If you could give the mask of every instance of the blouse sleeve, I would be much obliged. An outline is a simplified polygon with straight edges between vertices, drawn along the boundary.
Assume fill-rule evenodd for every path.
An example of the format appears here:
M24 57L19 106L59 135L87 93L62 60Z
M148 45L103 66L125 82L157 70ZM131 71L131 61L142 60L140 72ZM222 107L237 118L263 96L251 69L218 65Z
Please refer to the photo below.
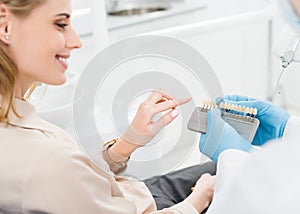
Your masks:
M112 185L116 184L115 180L111 181L110 179L116 179L112 176L104 176L103 174L108 172L95 169L81 151L68 146L64 146L52 151L46 155L41 155L40 160L30 167L24 178L22 194L22 212L27 213L51 213L62 214L66 213L79 214L85 213L94 214L102 213L113 214L141 214L136 205L125 197L122 192L118 192ZM197 214L196 209L189 203L184 201L171 207L160 211L148 210L142 213L161 214Z
M59 214L68 213L77 214L87 213L132 214L136 214L136 208L134 204L125 198L119 195L123 193L117 193L113 191L112 184L108 176L103 176L104 172L95 170L89 161L80 150L68 146L64 146L45 155L30 168L24 179L23 187L22 204L24 213L55 213ZM112 175L110 179L115 179Z

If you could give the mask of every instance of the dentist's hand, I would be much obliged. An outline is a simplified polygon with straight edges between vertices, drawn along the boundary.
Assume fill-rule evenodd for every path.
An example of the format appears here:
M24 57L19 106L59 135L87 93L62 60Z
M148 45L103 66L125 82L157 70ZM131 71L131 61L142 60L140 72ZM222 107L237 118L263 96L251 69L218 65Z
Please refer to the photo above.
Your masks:
M200 151L204 154L210 158L216 163L221 152L228 149L235 149L242 150L248 152L253 148L249 141L248 141L237 133L234 128L225 122L221 117L221 113L220 109L213 109L208 112L208 122L206 132L206 134L201 134L199 145Z
M158 90L154 90L150 95L139 107L136 115L129 127L121 139L113 147L114 150L124 157L129 157L132 152L136 149L143 146L151 141L160 130L169 124L178 116L179 112L176 107L191 101L191 97L178 100L176 100L165 92ZM157 120L153 121L154 116L159 113L169 111ZM118 145L122 144L122 148Z
M289 118L290 118L290 114L284 110L284 109L269 102L263 101L258 100L244 96L234 95L227 95L221 100L228 103L244 106L256 108L258 112L256 117L259 119L260 123L256 134L252 143L254 145L262 145L268 141L274 139L282 137L285 127Z

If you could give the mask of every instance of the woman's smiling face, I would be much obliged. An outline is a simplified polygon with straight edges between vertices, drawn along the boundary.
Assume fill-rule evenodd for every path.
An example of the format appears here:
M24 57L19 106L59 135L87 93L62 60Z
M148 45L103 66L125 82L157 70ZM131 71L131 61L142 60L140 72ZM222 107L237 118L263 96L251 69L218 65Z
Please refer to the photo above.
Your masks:
M80 48L82 44L80 39L72 27L70 21L71 11L71 0L48 0L34 8L29 15L24 17L20 16L15 16L10 13L8 19L9 21L7 30L10 32L10 38L7 42L7 49L8 53L15 62L19 70L19 81L23 84L31 83L35 81L56 85L63 84L66 80L65 72L68 67L66 61L70 56L71 51L76 48Z

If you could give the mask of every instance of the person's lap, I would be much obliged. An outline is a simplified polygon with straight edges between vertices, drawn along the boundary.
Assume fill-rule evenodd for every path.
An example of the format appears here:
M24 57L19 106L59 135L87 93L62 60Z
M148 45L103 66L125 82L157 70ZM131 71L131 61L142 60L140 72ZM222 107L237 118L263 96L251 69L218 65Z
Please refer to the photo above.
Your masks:
M172 206L180 202L186 198L191 192L191 187L193 187L198 179L200 178L202 174L208 173L212 175L216 175L216 164L213 162L209 162L197 165L186 168L165 174L166 175L157 176L144 180L144 182L149 189L153 196L155 200L158 210Z

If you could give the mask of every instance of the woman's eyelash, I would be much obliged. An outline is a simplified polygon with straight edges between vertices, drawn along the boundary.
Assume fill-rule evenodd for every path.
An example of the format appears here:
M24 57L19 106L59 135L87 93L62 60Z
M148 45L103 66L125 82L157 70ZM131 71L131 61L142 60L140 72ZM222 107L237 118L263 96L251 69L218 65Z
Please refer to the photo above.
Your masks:
M56 25L60 28L65 29L68 25L69 24L61 23L55 23L55 25Z

